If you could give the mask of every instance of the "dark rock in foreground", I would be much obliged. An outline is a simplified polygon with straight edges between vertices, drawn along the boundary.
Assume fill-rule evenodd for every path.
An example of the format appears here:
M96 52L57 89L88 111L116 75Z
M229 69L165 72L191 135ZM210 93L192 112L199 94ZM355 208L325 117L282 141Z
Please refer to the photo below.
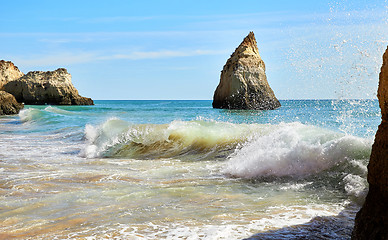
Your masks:
M361 209L357 214L355 221L355 226L352 235L352 239L388 239L388 47L383 57L383 64L381 68L378 92L378 97L382 115L382 121L377 131L368 166L368 175L369 191L364 204Z
M49 71L45 72L41 71L36 71L30 72L18 79L10 81L3 86L4 90L14 95L17 101L30 105L41 105L45 104L62 105L92 105L94 104L92 99L80 96L77 90L73 85L71 81L71 76L65 68L60 68L54 71Z
M215 91L213 98L213 108L238 109L251 109L268 110L275 109L281 106L273 91L268 84L265 72L265 65L259 54L257 45L253 31L247 36L227 61L222 70L221 75L220 82Z
M0 91L0 115L7 115L18 114L20 110L24 107L23 104L18 103L13 95L4 91Z

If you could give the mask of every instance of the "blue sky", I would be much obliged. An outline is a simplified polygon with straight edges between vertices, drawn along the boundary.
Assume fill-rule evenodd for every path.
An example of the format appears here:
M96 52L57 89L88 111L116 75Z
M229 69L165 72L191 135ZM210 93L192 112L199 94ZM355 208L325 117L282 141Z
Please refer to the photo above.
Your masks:
M64 66L72 75L74 84L82 95L96 99L212 99L213 93L219 82L220 72L228 57L250 31L254 31L261 56L266 64L268 80L278 99L375 98L381 57L388 44L388 3L384 1L367 0L321 1L258 1L181 1L63 1L13 1L1 2L0 29L0 59L13 61L25 73L36 70L53 70Z

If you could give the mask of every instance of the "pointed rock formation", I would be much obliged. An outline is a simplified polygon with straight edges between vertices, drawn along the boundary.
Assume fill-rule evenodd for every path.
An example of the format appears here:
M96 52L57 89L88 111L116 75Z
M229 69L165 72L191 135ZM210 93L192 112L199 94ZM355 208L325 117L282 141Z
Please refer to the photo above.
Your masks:
M268 84L265 72L265 65L259 54L257 44L253 32L250 32L227 61L223 68L221 75L220 82L214 93L213 100L213 108L240 109L254 109L267 110L277 108L281 106L273 91Z
M91 99L80 96L77 90L73 85L71 81L71 76L65 68L60 68L54 71L49 71L45 72L41 71L32 71L20 78L7 83L3 86L4 90L14 95L17 101L27 104L40 105L44 104L65 105L93 105L93 100Z
M388 47L383 56L383 64L381 68L378 92L378 97L382 115L382 121L377 131L368 166L368 175L369 191L364 204L361 209L357 214L355 222L355 226L352 235L352 239L388 239Z
M17 79L23 76L24 75L12 62L8 61L0 60L0 90L2 89L4 85L10 81Z
M13 95L4 91L0 91L0 115L5 115L18 114L20 110L24 107L23 104L18 103Z

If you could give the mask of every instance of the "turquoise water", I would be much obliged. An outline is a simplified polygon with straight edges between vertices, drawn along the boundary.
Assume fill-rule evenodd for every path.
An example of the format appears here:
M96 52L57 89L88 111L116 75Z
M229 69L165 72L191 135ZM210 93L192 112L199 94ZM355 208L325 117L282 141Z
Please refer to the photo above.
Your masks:
M211 100L189 100L185 101L177 100L165 100L161 101L155 100L139 100L123 101L113 100L109 101L97 100L95 106L26 106L26 110L34 112L23 113L22 120L31 120L35 122L41 121L37 124L50 123L50 129L36 129L42 131L61 128L65 128L69 126L82 127L86 124L97 124L111 117L116 117L134 124L165 124L176 120L189 121L196 120L229 122L238 124L242 123L277 124L283 122L299 122L306 124L317 126L363 137L369 137L373 136L379 121L380 112L377 100L289 100L281 101L282 107L273 111L225 110L211 108Z
M96 106L26 106L19 115L0 117L0 223L0 238L25 238L38 239L55 238L86 239L243 239L258 233L304 223L319 215L342 219L329 224L327 234L338 239L347 239L352 220L367 191L366 168L375 132L380 121L380 113L377 100L281 100L282 107L272 111L254 111L213 109L210 101L153 101L95 101ZM298 238L298 233L285 230L287 238ZM269 233L265 236L275 240L279 235Z

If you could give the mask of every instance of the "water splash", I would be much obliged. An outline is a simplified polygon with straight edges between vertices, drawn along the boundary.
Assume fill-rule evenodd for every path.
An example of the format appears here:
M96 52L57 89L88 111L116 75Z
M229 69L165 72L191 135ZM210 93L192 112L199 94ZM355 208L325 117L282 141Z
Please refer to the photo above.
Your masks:
M299 88L304 90L308 98L356 99L376 99L378 75L382 60L381 56L388 43L386 36L388 35L388 12L386 6L366 4L368 8L358 9L348 1L334 1L329 4L330 13L318 16L314 23L289 33L293 40L287 54L288 63L292 66L294 71L290 73L291 79L301 79L304 84Z
M237 150L228 160L224 173L234 176L245 178L276 177L293 176L297 178L321 173L321 172L342 164L349 164L348 161L353 159L364 160L369 157L372 142L369 140L346 135L339 134L318 128L296 123L291 124L282 124L274 131L267 135L259 135L252 141L246 143L242 148Z

